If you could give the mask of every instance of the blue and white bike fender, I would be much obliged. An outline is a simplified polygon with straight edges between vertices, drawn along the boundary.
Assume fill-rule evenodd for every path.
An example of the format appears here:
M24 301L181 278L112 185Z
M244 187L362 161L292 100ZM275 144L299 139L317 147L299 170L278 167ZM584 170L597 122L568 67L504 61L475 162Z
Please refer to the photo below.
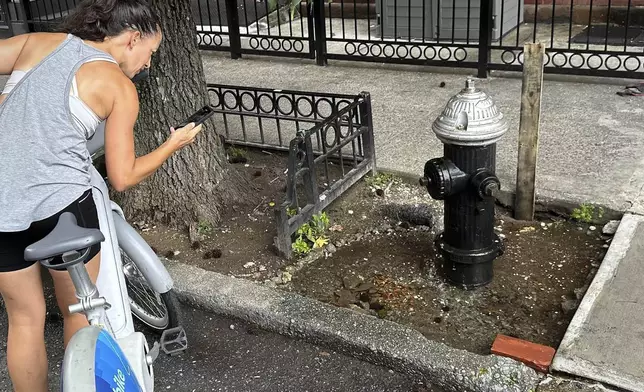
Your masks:
M114 339L103 329L96 327L85 327L77 332L70 341L65 354L61 377L62 392L143 392L140 381L129 364L124 353Z

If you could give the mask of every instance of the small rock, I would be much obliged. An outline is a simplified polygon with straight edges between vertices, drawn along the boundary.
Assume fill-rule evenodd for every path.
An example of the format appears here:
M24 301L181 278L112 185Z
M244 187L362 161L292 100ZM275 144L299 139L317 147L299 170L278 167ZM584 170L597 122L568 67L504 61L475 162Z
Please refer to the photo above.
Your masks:
M581 300L588 289L589 285L586 285L580 288L574 289L575 297L578 299L576 300Z
M506 238L506 235L501 233L497 236L499 236L499 238L504 239Z
M177 250L176 250L172 253L176 256L179 255L181 252Z
M260 265L258 270L261 272L262 272L266 271L266 267L262 265Z
M540 224L542 228L546 227L546 223L545 222L541 222Z
M235 325L233 324L231 324L229 328L232 330L234 330L235 329Z
M343 240L339 240L339 241L335 243L336 248L339 248L345 245L345 241Z
M347 211L349 215L351 215L355 212L353 210L349 210Z
M253 262L248 262L243 265L243 268L247 269L255 265L255 263Z
M370 309L370 305L369 303L364 301L360 301L360 307L361 307L366 310L369 310Z
M566 314L567 315L573 312L577 309L579 305L579 301L578 300L566 299L561 303L561 307L565 315Z
M590 226L589 229L591 231L595 231L596 229L596 227L594 226Z
M603 234L608 235L614 235L616 232L621 221L617 220L611 220L603 226L602 231Z
M371 315L371 312L368 310L364 309L361 307L357 305L353 304L349 304L348 307L348 308L356 311L360 313Z
M332 244L328 244L326 247L327 252L331 253L332 254L336 252L337 250L336 246Z

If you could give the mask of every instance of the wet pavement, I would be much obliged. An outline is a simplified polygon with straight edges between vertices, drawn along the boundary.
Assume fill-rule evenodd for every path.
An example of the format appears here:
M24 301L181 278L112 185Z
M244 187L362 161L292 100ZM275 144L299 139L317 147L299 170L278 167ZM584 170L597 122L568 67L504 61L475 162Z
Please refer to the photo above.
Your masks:
M260 330L236 321L219 317L207 312L183 307L184 323L189 339L188 351L173 357L161 354L155 365L156 380L155 391L193 392L208 391L231 391L330 392L337 391L440 392L418 383L408 376L303 342ZM50 364L50 387L52 391L57 390L62 353L62 320L55 314L48 318L45 334ZM6 367L6 342L7 320L3 305L0 309L0 391L12 390Z

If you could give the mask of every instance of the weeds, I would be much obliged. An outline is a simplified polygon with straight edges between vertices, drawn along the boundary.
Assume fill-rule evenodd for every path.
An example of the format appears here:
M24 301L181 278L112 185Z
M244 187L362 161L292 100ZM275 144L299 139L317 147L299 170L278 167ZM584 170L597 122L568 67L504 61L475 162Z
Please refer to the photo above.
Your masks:
M593 222L593 220L602 218L604 213L604 208L600 207L596 209L593 205L587 203L583 203L572 211L571 217L576 220L585 223L589 223Z
M211 233L213 229L213 228L209 221L201 220L198 224L197 230L198 234L202 235L206 235Z
M310 221L304 224L297 230L296 235L297 237L292 244L292 249L295 254L299 256L305 255L311 252L311 250L324 247L329 243L329 239L326 233L330 224L330 220L325 211L318 215L313 215ZM287 211L288 214L291 211Z
M366 177L366 182L368 186L379 188L383 188L387 186L391 182L397 178L393 174L384 172L380 172L374 176L370 176Z

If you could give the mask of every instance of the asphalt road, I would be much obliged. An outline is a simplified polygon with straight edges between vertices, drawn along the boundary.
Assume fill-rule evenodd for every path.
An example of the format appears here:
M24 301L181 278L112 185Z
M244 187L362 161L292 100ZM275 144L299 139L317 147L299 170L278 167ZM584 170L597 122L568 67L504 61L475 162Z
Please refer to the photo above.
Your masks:
M210 391L331 392L335 391L350 392L384 391L391 392L439 392L416 382L408 376L303 342L252 328L236 321L225 319L203 311L184 307L184 323L189 341L188 351L174 357L167 356L161 353L155 364L156 381L155 391L197 392ZM52 391L57 391L60 365L62 358L62 321L55 315L48 319L46 330L48 355L50 360L50 385ZM3 305L0 312L0 391L12 391L6 367L6 342L7 320Z

